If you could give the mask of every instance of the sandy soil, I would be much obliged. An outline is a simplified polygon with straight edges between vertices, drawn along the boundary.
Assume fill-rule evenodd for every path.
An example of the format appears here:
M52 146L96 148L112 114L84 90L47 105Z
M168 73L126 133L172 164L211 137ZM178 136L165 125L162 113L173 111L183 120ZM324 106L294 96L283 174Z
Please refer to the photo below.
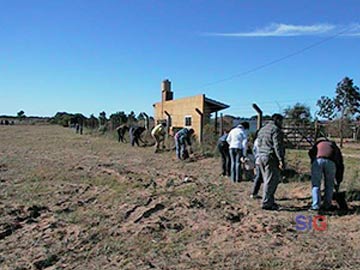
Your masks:
M229 179L219 176L219 159L198 156L191 162L176 161L174 152L154 153L152 148L132 147L101 136L77 135L71 130L56 126L0 126L0 269L209 269L357 269L360 262L360 203L356 200L349 202L350 210L346 212L325 213L327 226L326 231L297 231L295 219L299 214L312 218L315 214L307 211L311 202L309 181L281 183L276 194L278 202L282 207L281 211L264 211L260 209L260 201L249 199L252 182L231 183ZM299 158L305 155L291 153L289 165L306 171L308 161ZM349 176L344 182L354 181L358 183L360 179ZM349 165L359 164L357 159Z

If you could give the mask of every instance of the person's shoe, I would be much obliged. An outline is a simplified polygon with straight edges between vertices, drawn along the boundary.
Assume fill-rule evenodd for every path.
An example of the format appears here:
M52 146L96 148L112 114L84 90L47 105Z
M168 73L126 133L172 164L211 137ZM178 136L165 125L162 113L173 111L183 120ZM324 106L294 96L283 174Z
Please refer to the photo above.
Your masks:
M317 207L312 207L308 209L308 211L313 212L318 212L320 209Z
M275 211L279 210L279 204L278 206L275 202L272 206L262 206L262 209L265 210L271 211Z
M256 194L252 194L251 193L250 198L256 200L257 199L261 199L261 196L260 196Z
M325 211L333 211L337 210L337 207L334 205L329 205L325 206L322 206L321 209Z

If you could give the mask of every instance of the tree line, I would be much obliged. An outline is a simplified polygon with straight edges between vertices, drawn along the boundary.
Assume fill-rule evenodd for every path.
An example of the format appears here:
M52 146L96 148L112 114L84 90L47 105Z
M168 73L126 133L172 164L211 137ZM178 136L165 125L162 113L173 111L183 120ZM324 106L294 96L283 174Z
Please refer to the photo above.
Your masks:
M119 126L123 124L133 125L140 121L144 120L144 116L141 112L137 117L133 110L128 115L123 111L118 111L120 112L112 113L108 118L105 110L99 113L98 117L95 117L93 113L88 117L87 117L80 113L74 113L60 112L56 113L54 117L50 121L50 123L55 124L61 125L64 127L70 127L77 124L82 125L87 128L94 129L100 128L101 129L114 129Z

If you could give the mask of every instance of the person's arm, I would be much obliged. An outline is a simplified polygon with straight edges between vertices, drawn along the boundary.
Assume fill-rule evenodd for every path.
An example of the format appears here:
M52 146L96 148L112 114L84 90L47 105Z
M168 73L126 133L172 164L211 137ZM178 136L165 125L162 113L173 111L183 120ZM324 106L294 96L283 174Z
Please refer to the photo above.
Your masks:
M142 138L141 139L141 135L140 134L138 138L139 140L139 141L143 143L145 145L146 144Z
M248 143L248 139L247 134L244 133L243 136L242 145L243 157L246 157L247 155Z
M335 176L336 180L336 184L339 188L340 183L343 181L344 170L344 166L342 154L340 149L336 146L335 150L336 152L335 156L336 158L336 174Z
M308 154L312 164L313 162L316 158L317 152L317 144L313 145L313 147L309 150Z
M145 145L146 144L142 138L141 137L142 134L144 130L137 130L135 131L136 135L135 136L137 137L139 141L143 143Z
M230 145L232 138L232 134L231 131L228 135L226 140L229 145Z
M285 158L283 144L283 135L280 129L275 129L272 135L272 139L273 141L275 154L278 159L280 163L280 166L284 168L285 166Z
M186 141L189 146L193 145L192 144L191 141L191 136L187 135L185 138Z

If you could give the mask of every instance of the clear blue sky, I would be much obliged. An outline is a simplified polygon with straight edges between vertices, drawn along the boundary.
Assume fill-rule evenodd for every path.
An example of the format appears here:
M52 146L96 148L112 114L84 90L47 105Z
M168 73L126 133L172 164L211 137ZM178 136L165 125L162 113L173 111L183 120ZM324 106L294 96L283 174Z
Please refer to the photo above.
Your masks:
M96 116L104 109L108 115L117 111L154 113L152 104L160 99L160 83L165 78L171 79L175 97L181 97L203 93L231 106L225 113L246 117L255 114L250 105L255 102L269 115L297 102L308 104L314 111L316 100L323 95L334 96L336 84L345 76L353 78L356 85L360 86L360 4L359 0L339 1L294 1L284 0L270 1L194 0L162 1L62 0L56 1L18 0L0 1L0 114L14 114L23 109L27 115L53 116L57 111L80 112L87 116L93 112ZM291 57L285 57L329 38L333 38ZM267 64L283 58L287 58L272 65ZM246 73L264 65L266 66L253 72Z

